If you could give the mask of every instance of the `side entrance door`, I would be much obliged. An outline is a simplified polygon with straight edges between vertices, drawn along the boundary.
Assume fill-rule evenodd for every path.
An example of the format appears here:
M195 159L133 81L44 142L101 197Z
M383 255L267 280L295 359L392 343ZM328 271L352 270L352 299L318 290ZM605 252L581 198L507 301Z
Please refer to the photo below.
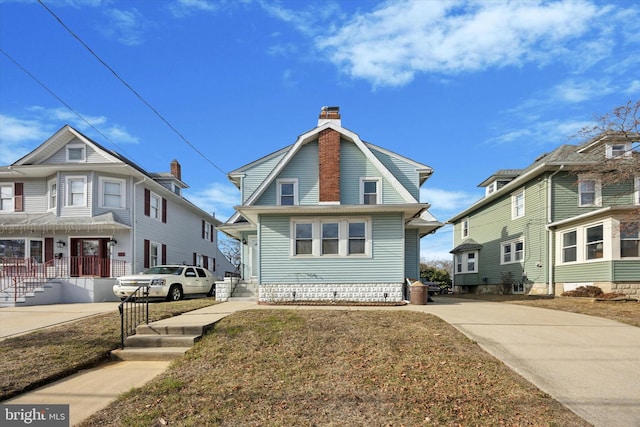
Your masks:
M108 239L100 238L89 238L75 239L71 238L71 275L75 277L86 276L109 277L110 267L110 263L107 246Z

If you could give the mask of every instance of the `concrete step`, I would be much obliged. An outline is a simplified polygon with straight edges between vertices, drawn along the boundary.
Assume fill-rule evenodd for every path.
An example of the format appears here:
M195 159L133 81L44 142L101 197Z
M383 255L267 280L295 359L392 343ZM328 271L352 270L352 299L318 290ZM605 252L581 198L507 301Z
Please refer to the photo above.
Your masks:
M158 348L129 348L113 350L110 356L111 360L130 361L170 361L183 356L192 347L160 347Z
M155 348L178 347L188 347L193 346L195 342L201 338L201 335L140 335L136 334L128 337L125 340L125 349L130 348Z
M148 325L140 325L136 327L136 335L202 335L213 326L213 322L211 325L156 325L152 324Z

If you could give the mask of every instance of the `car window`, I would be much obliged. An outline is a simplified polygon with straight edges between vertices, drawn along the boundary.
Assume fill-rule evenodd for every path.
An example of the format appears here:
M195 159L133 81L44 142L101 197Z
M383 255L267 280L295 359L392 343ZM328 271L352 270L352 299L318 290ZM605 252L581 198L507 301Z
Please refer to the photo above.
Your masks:
M171 266L155 266L144 271L143 274L174 274L178 275L182 272L182 268L181 267Z
M207 275L203 268L197 268L196 270L198 274L199 277L207 277Z
M185 277L196 277L196 274L193 268L187 268L186 272L185 273Z

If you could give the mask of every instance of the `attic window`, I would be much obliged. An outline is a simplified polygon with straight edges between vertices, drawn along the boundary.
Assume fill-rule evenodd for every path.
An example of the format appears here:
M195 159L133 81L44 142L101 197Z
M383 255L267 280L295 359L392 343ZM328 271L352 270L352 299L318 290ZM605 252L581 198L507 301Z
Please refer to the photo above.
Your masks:
M68 162L82 162L86 161L86 157L85 146L81 144L76 144L72 145L67 145L66 149L67 159Z
M631 147L631 143L622 143L618 144L607 144L606 149L606 158L611 159L626 157L630 156L632 153Z

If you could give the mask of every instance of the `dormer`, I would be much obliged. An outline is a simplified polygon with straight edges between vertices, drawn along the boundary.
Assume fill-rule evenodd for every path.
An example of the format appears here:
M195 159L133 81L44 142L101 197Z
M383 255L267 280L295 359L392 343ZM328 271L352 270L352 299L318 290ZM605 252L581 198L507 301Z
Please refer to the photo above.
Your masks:
M605 153L607 159L615 159L629 157L632 155L632 142L612 142L606 144L606 148Z
M170 165L171 172L167 173L154 173L150 174L154 180L181 197L181 190L188 187L181 179L181 166L177 160L173 160Z
M498 191L514 179L520 175L521 171L520 169L514 169L510 170L502 170L498 171L482 182L477 187L485 187L485 197L486 197Z

